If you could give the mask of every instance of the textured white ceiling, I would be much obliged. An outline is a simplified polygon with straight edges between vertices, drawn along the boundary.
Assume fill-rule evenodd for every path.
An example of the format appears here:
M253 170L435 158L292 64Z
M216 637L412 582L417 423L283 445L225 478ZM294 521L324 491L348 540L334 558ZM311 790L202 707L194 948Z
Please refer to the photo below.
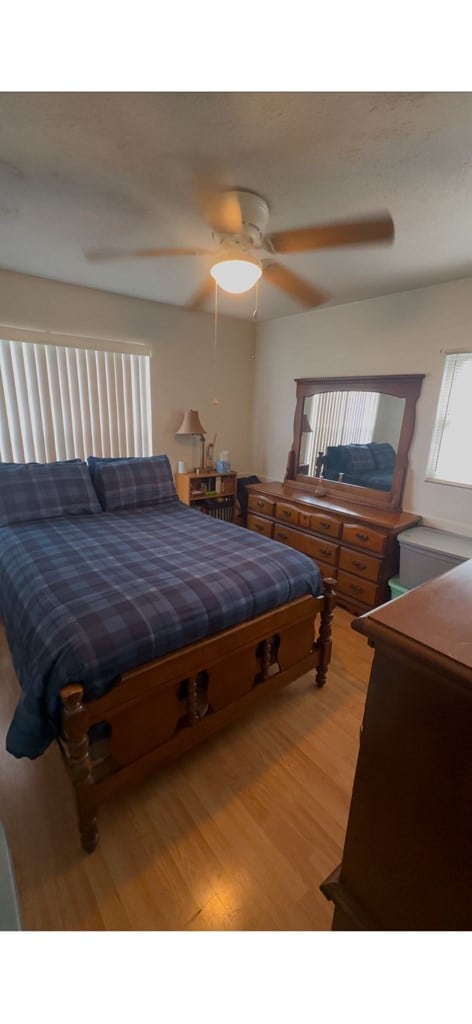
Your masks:
M0 267L54 279L183 306L208 272L203 256L91 264L82 251L95 247L141 248L167 246L206 247L214 243L193 196L193 173L208 174L223 186L246 188L262 193L270 205L269 232L390 210L396 225L394 246L373 246L279 257L280 261L332 294L332 305L472 275L472 132L472 93L1 93L0 98ZM272 318L303 311L302 307L263 281L260 290L259 318ZM253 294L222 299L222 310L233 316L251 316L254 303Z

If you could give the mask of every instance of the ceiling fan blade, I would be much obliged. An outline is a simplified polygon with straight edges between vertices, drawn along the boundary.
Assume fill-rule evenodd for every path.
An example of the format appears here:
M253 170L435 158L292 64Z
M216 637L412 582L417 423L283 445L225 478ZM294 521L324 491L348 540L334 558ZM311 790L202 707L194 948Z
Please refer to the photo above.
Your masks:
M293 297L308 307L313 308L322 304L328 300L330 296L321 290L316 288L299 276L295 274L284 266L277 263L264 264L263 274L263 278Z
M241 233L243 225L240 203L236 192L222 186L211 181L208 175L200 173L194 173L194 189L197 201L202 214L212 230L221 233Z
M88 261L94 262L142 258L144 259L151 258L179 256L197 256L210 254L213 250L202 249L178 248L169 247L169 248L131 250L107 249L98 249L88 250L84 253Z
M364 245L379 242L392 242L394 237L394 225L390 214L383 214L368 218L352 221L289 230L275 233L268 236L269 242L274 251L278 253L292 253L323 248L333 248L347 246Z
M216 221L221 224L220 230L232 233L238 233L242 231L243 223L240 202L235 192L228 191L216 197Z
M209 274L200 287L186 304L187 308L191 310L197 310L202 307L209 297L214 294L215 288L215 282Z

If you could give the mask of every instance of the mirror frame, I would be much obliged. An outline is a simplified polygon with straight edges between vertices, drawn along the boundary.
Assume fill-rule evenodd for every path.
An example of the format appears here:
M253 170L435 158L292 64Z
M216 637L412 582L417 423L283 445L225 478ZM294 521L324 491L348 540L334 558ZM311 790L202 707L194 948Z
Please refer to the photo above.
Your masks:
M297 387L297 400L295 413L293 442L289 454L284 482L308 491L313 487L315 495L348 499L360 504L365 504L379 508L400 509L408 464L408 456L415 423L416 404L425 374L408 374L403 375L299 378L295 380ZM324 392L348 390L364 391L376 391L405 399L405 403L395 465L390 493L360 486L297 473L301 442L301 427L305 398Z

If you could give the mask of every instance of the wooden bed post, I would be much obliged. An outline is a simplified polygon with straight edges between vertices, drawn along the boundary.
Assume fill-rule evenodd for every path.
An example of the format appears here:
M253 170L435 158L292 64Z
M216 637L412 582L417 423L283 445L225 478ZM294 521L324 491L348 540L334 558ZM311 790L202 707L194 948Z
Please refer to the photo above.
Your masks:
M320 615L320 627L318 637L315 644L315 649L320 650L320 662L316 669L316 684L319 689L325 684L327 675L328 666L331 658L332 644L332 623L334 610L336 603L336 596L335 592L336 580L332 578L323 578L324 600L324 605Z
M63 705L63 728L70 770L75 792L82 846L86 852L91 853L96 848L99 838L97 824L95 795L93 789L94 782L89 749L88 730L89 726L87 711L82 701L83 687L77 684L72 684L62 688L60 694Z

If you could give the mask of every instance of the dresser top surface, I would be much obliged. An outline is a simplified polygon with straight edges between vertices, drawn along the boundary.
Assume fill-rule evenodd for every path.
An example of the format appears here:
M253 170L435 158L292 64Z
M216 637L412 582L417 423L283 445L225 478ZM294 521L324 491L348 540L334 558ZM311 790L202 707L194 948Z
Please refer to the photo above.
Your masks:
M318 496L308 489L306 491L281 482L271 482L249 485L247 489L249 493L260 493L278 499L289 500L313 507L313 510L320 509L357 521L371 523L398 532L421 521L421 516L411 513L399 511L385 510L352 502L332 499L328 496Z
M360 617L355 623L355 628L368 635L375 633L375 625L385 627L396 634L420 644L424 647L457 663L472 671L472 638L471 621L472 599L472 559L436 578Z

